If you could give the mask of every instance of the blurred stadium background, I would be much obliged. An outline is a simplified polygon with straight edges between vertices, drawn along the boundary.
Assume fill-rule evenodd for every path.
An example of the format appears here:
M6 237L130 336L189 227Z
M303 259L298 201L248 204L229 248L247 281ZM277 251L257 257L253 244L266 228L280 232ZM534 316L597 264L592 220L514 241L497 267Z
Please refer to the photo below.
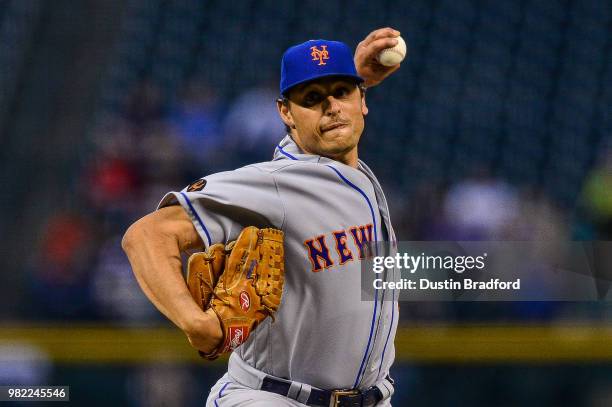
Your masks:
M597 0L506 0L322 1L266 1L164 0L136 1L0 0L0 165L2 270L0 284L0 384L70 385L73 405L201 406L211 384L223 373L224 363L204 364L194 355L183 336L155 311L138 289L119 244L128 224L153 209L165 191L179 189L205 174L267 159L284 132L274 108L281 54L289 45L312 38L335 38L355 46L370 30L389 25L402 31L410 53L399 72L367 94L370 109L361 154L378 175L387 191L400 240L453 239L543 239L612 240L612 2ZM588 303L403 303L394 374L398 382L394 406L612 406L612 306L604 301Z

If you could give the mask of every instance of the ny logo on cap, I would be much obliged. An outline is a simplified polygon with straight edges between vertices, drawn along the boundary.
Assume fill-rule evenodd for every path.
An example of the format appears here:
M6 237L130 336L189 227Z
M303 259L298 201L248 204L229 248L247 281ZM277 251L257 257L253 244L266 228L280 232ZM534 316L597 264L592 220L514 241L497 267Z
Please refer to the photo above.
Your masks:
M317 46L310 47L311 51L312 50L311 54L313 62L314 61L318 60L319 61L318 65L325 65L327 64L323 61L329 59L329 53L326 48L327 48L327 45L322 45L321 48L323 49L318 49Z

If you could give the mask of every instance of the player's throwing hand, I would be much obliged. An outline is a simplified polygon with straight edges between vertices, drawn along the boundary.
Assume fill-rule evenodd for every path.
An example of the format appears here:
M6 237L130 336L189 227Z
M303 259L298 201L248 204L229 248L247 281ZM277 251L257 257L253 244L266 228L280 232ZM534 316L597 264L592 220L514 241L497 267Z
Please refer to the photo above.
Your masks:
M394 47L397 43L396 37L400 36L400 32L390 27L387 27L373 31L362 41L358 45L355 52L354 60L358 74L365 80L364 85L368 87L376 86L400 67L400 64L393 66L385 66L379 63L377 59L378 54L384 49Z

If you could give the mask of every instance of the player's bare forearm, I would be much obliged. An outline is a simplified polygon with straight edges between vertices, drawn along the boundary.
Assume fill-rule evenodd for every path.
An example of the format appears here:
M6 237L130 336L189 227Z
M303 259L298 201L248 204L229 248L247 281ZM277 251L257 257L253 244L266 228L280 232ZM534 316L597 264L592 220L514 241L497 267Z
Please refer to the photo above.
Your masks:
M359 75L365 80L364 85L367 87L372 87L377 85L398 69L401 65L389 66L385 66L379 63L376 56L384 49L394 47L397 43L396 37L400 35L400 32L389 27L373 31L362 41L358 45L355 52L354 59L356 69Z
M216 331L217 318L210 314L203 312L194 301L188 290L182 275L181 252L188 249L203 246L200 239L185 211L179 206L173 206L153 212L134 223L127 231L122 242L122 246L127 255L137 280L143 291L156 307L174 323L185 332L193 346L205 352L214 348L220 339L221 330Z

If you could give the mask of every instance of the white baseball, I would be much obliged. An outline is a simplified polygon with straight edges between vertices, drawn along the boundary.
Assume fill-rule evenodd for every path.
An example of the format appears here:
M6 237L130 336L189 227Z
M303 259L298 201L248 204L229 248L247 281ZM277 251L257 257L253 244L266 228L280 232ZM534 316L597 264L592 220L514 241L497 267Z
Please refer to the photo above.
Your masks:
M380 52L377 57L379 63L385 66L393 66L398 64L405 58L406 54L406 44L402 37L398 36L399 37L394 37L399 41L394 47L385 49Z

